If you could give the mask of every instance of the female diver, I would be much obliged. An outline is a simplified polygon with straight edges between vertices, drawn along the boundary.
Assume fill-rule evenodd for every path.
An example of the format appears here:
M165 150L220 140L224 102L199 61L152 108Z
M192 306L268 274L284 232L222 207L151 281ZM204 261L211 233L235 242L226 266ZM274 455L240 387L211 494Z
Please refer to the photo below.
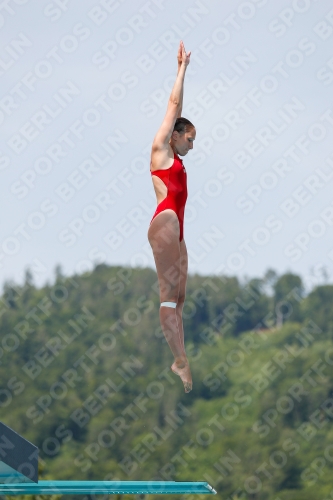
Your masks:
M185 205L187 197L187 176L185 168L179 156L184 156L192 149L196 133L194 125L188 120L181 117L184 81L186 69L190 61L190 52L186 53L183 42L180 42L178 53L178 71L175 83L170 96L165 117L153 141L152 147L150 168L158 205L149 227L148 234L148 239L152 249L157 271L160 294L160 321L163 332L174 357L171 370L180 377L184 385L185 392L190 392L192 388L192 377L184 346L184 337L182 313L184 303L188 266L187 250L183 236L183 225Z

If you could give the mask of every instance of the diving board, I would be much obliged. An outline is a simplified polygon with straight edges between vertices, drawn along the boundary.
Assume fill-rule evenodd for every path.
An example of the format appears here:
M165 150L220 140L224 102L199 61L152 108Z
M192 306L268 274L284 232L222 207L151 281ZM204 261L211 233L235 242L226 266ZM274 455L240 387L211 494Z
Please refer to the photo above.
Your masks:
M25 439L7 426L0 422L0 495L12 496L17 495L67 495L107 494L111 495L116 494L216 494L215 490L206 482L194 481L84 481L66 480L38 480L38 448Z
M39 481L38 484L32 483L28 483L0 484L0 495L37 495L70 494L74 495L81 494L180 494L216 494L216 492L207 482L155 481L61 481L55 480L53 481Z

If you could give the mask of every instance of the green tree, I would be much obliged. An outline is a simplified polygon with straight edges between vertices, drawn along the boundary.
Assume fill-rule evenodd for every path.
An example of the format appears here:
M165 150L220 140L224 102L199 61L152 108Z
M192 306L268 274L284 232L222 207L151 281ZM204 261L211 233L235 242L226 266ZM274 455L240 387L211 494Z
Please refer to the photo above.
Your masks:
M307 318L313 321L324 331L333 336L333 310L332 306L333 300L333 285L324 285L316 288L307 296L302 305L303 315Z
M276 320L277 326L281 326L285 321L302 322L302 314L300 305L304 295L304 287L301 278L297 275L290 273L286 273L277 279L273 286L274 294L274 312L276 316Z

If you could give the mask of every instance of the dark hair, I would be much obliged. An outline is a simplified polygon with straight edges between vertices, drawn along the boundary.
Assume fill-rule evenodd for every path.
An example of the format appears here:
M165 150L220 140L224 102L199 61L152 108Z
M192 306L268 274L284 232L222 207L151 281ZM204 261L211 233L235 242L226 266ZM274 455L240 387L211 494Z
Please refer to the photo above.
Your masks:
M179 117L181 118L177 118L175 123L174 130L182 134L189 131L190 129L195 128L193 124L187 119L183 117Z

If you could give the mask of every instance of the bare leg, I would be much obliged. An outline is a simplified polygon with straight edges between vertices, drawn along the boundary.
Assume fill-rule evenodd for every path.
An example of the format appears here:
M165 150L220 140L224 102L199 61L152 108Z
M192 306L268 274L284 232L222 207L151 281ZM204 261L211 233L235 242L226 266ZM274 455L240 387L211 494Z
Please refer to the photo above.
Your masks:
M182 344L184 352L185 353L184 338L183 322L182 315L186 293L186 287L188 267L188 259L186 246L184 239L180 243L180 260L179 264L180 272L180 286L179 295L176 308L176 312L180 337ZM181 377L183 381L186 393L192 389L192 378L190 369L186 354L180 363L175 362L171 367L172 371Z
M182 315L186 294L186 288L188 269L188 258L186 245L184 239L180 243L180 261L179 265L180 269L180 286L179 293L176 310L181 339L184 347L184 339L183 320Z
M173 211L168 209L157 215L150 225L148 233L148 238L153 251L157 272L160 290L160 302L172 302L177 304L180 298L180 290L184 288L183 280L181 280L182 268L181 248L179 240L179 224L177 216ZM182 304L177 308L160 306L160 319L162 330L172 352L175 360L172 366L172 371L181 377L186 392L190 391L192 387L192 382L191 375L184 347L184 337L181 318Z

